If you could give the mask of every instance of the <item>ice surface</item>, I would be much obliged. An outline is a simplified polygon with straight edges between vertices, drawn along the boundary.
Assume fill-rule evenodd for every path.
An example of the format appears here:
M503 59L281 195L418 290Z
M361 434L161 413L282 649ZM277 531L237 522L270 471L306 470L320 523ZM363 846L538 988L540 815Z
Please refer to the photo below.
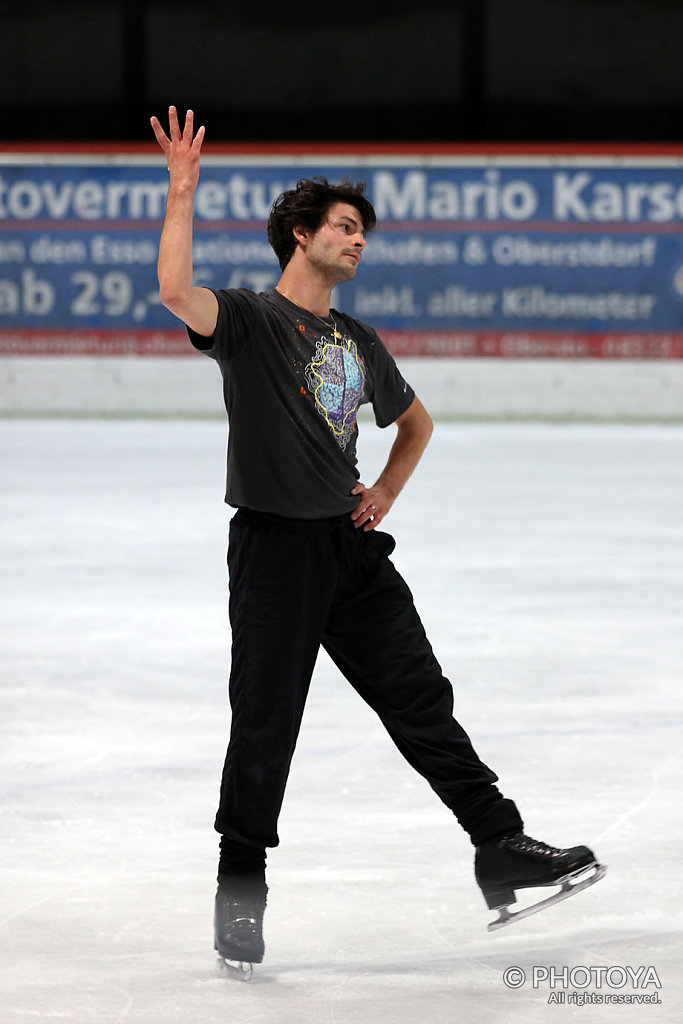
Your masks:
M224 555L227 512L222 505L225 429L220 422L5 421L0 425L2 609L2 749L0 1021L154 1024L451 1024L455 1022L678 1022L683 1016L681 935L683 588L683 429L678 427L443 425L385 526L399 539L395 560L410 582L433 645L456 689L456 713L523 812L529 834L558 845L589 842L610 867L606 878L587 892L502 932L487 935L488 912L473 879L471 846L450 815L396 752L377 721L324 656L319 661L281 820L281 847L270 854L265 962L246 986L218 972L210 938L217 846L212 824L228 722L225 693L228 652ZM582 966L593 970L589 994L659 996L659 1006L548 1004L552 992L584 992ZM363 424L360 448L364 480L374 476L392 435ZM600 985L597 968L654 968L662 987L622 985L618 971ZM528 973L520 989L506 988L503 973L512 966ZM557 981L532 982L533 967L555 969Z

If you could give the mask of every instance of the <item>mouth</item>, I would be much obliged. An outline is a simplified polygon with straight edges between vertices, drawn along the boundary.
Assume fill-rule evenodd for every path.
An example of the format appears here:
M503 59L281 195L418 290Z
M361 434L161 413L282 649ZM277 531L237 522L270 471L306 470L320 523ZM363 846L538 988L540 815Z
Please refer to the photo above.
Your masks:
M360 254L353 252L351 253L345 253L344 255L352 259L356 264L360 263L360 258L361 260Z

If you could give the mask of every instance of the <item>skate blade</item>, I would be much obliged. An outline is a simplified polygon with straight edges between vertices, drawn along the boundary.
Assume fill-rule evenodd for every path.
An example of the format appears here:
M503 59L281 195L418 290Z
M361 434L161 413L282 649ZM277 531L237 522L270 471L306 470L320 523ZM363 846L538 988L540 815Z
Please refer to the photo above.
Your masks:
M217 962L219 967L231 977L242 982L249 982L253 974L253 966L250 962L232 961L219 956Z
M545 899L520 910L510 912L508 907L499 908L499 917L494 921L488 924L487 931L495 931L540 912L555 904L575 895L603 878L607 870L606 866L595 863L553 883L561 885L560 890ZM587 871L593 872L589 875L585 875Z

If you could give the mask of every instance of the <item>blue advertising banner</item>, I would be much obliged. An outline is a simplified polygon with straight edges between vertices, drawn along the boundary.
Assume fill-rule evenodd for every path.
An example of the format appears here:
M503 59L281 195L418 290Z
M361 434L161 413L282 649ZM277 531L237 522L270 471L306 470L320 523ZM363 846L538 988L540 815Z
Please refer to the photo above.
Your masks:
M205 156L195 199L194 282L214 288L243 287L261 291L275 286L280 272L264 232L272 200L301 177L323 175L336 182L345 176L365 181L379 217L355 280L335 290L334 306L374 325L397 355L683 358L683 158L673 157L367 155L352 156ZM163 157L48 157L6 154L0 158L0 354L190 354L181 327L159 302L155 267L168 179Z

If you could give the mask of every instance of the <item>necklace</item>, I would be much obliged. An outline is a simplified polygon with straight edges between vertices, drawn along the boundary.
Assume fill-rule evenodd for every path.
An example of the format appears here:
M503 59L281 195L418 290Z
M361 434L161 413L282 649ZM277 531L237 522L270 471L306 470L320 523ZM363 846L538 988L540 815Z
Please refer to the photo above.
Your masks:
M305 308L296 303L292 297L282 289L275 289L282 295L299 308L310 314L318 320L325 326L332 331L334 340L342 340L342 335L337 328L337 324L331 312L331 310L329 315L332 323L330 323L311 310Z

